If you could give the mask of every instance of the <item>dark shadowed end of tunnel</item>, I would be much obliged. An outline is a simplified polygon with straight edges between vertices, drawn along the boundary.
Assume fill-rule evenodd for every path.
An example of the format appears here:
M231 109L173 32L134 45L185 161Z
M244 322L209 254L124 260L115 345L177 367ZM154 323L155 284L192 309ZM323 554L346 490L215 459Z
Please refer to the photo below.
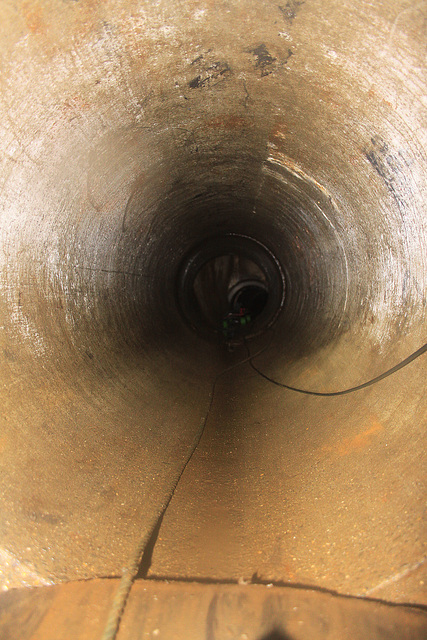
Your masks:
M190 327L202 336L222 342L242 342L244 338L250 338L260 334L274 323L283 307L285 291L284 273L277 259L264 245L252 238L238 234L230 234L211 238L195 247L185 258L180 267L177 282L177 300L181 314Z

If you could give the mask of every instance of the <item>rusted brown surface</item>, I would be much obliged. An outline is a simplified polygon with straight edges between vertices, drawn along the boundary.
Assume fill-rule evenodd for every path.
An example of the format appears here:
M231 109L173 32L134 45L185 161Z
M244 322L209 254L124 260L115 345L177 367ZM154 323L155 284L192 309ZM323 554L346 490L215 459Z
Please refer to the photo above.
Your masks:
M133 586L121 625L117 640L142 640L148 638L178 640L424 640L427 630L427 612L406 606L392 606L380 602L341 597L319 591L256 585L203 585L192 583L169 583L138 580ZM0 596L0 636L8 640L98 640L102 633L111 600L118 584L118 580L95 580L34 589L11 591Z

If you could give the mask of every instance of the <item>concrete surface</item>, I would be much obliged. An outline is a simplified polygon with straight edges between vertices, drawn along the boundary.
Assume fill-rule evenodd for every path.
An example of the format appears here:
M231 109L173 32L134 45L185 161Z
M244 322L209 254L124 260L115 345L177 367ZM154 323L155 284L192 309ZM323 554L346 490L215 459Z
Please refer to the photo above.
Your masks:
M274 2L270 0L104 0L7 0L0 5L0 588L119 575L141 536L155 525L208 414L215 375L246 354L232 353L189 330L177 309L175 283L185 253L209 237L233 233L254 237L276 256L286 276L286 297L269 349L256 361L274 378L314 389L334 390L363 382L399 362L426 342L426 253L425 3L412 0L315 0ZM152 575L231 579L250 578L316 585L349 594L373 595L397 602L425 602L424 483L426 410L424 357L384 382L361 393L335 399L303 398L272 387L245 367L238 367L218 384L204 439L186 471L165 518L153 556ZM269 333L250 345L255 352L271 338Z
M425 448L419 446L425 423L424 392L425 364L420 360L394 376L353 396L330 398L307 397L273 386L256 375L247 364L221 378L203 438L179 485L162 523L148 576L166 579L187 576L197 579L228 579L312 585L358 596L370 595L397 602L422 602L426 605L424 547L425 541L424 494L419 472L425 465ZM321 384L318 374L305 371L303 376L282 373L282 380L307 388L326 391L340 388L339 376ZM403 404L414 387L419 389L418 402L409 414L392 411ZM275 353L273 349L256 360L267 370Z

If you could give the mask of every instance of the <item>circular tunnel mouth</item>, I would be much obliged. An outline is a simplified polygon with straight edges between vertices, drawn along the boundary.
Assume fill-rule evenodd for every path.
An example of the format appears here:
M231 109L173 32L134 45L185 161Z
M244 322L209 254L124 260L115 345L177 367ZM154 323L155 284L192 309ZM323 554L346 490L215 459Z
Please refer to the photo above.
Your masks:
M283 306L285 294L285 281L283 271L279 262L272 252L260 242L250 237L236 234L229 234L205 240L190 251L181 262L177 280L177 295L179 309L186 323L195 331L205 338L233 344L239 344L262 333L275 322Z

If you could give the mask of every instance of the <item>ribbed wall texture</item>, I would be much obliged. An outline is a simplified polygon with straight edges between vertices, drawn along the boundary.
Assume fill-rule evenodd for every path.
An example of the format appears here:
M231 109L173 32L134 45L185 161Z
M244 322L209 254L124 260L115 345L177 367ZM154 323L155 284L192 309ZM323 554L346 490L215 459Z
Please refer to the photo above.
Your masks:
M232 233L250 236L266 246L280 262L286 279L285 305L272 330L250 343L252 352L271 345L255 362L274 379L308 389L334 391L364 382L398 363L426 342L426 265L425 4L406 0L315 0L278 2L253 0L134 0L18 0L0 6L0 183L1 187L0 314L0 568L4 587L119 574L142 534L154 525L208 412L215 375L248 355L242 346L229 355L224 346L205 340L187 326L177 307L176 278L183 257L203 240ZM351 594L373 594L392 600L422 602L422 467L425 462L425 364L422 358L374 387L340 398L310 398L277 388L257 376L247 363L222 376L217 386L205 433L168 509L153 558L152 575L221 579L256 578L320 586Z

